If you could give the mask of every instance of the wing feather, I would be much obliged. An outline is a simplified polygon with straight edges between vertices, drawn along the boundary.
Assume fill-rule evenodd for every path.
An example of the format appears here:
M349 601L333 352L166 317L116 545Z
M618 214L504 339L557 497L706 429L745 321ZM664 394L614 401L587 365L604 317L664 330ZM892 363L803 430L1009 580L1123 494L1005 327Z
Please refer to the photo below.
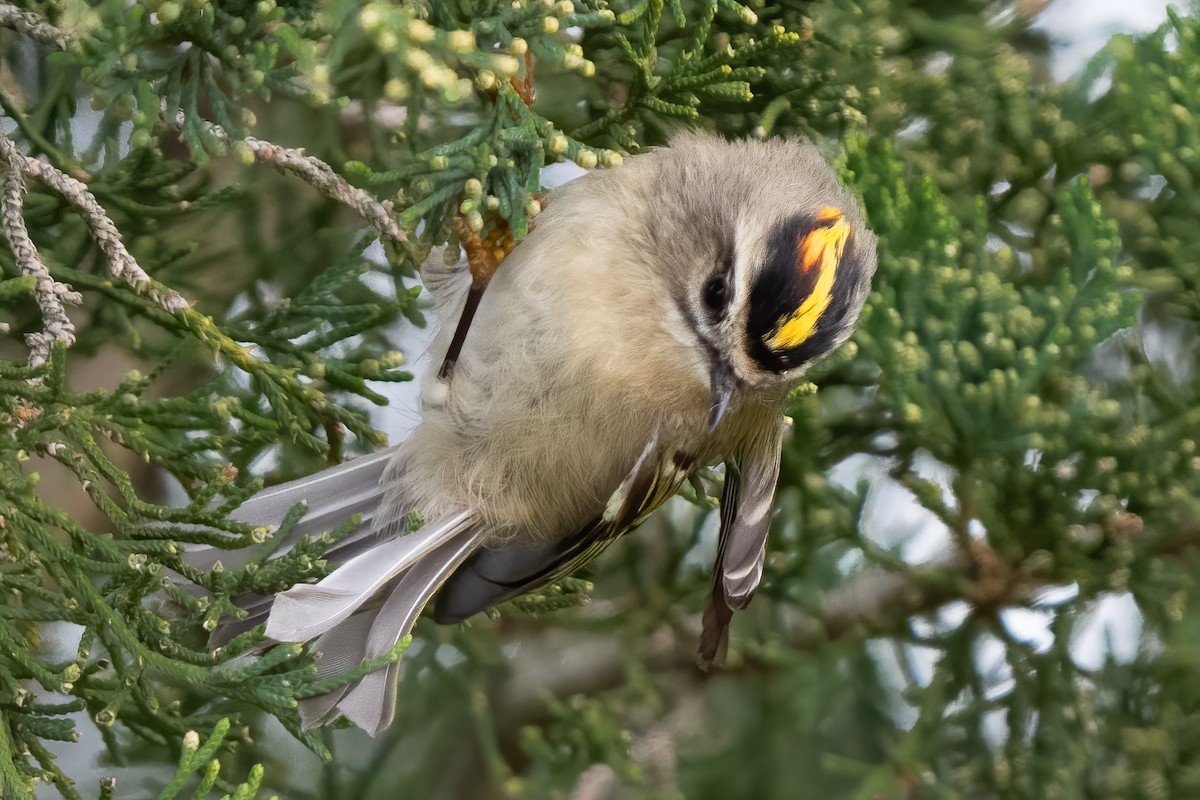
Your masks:
M434 610L434 620L443 623L458 622L483 610L570 574L597 556L616 539L639 525L645 517L674 494L692 467L691 460L661 449L657 434L647 443L630 471L610 497L603 512L573 535L561 540L534 547L509 545L476 551L447 582L439 593Z
M700 647L700 662L706 668L722 663L728 646L729 625L734 611L744 609L752 599L761 581L775 489L779 471L783 429L782 425L741 457L727 462L725 484L721 504L721 529L711 591L704 615Z
M427 525L418 531L385 542L347 561L316 584L298 584L276 596L268 617L266 635L278 641L306 641L326 632L347 618L399 574L420 561L435 549L467 529L473 522L470 512L463 512L450 519Z

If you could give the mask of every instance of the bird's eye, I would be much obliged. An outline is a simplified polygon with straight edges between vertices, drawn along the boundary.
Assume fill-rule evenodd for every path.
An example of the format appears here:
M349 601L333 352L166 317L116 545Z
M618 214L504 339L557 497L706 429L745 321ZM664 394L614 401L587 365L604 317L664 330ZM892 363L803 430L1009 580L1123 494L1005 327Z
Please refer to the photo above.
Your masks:
M724 275L712 275L705 283L703 289L703 300L706 306L713 312L721 311L728 301L728 287Z

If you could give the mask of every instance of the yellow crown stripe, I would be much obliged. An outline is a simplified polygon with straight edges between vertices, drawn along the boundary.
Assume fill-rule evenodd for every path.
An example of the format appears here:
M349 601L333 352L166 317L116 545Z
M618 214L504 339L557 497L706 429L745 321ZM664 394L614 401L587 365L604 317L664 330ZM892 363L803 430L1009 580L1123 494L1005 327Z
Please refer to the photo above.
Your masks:
M829 305L838 265L851 229L836 209L823 209L818 217L821 222L834 220L832 225L814 230L801 240L797 249L798 260L802 269L806 271L818 266L820 270L813 290L793 313L780 320L774 331L765 342L771 350L778 351L791 349L800 345L811 336L819 319ZM823 216L832 211L836 216Z

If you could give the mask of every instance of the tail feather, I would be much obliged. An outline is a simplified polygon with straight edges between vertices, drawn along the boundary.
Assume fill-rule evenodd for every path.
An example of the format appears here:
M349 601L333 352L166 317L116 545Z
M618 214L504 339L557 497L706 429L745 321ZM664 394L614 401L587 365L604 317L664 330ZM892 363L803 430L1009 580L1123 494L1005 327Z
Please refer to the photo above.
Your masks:
M210 639L211 646L217 647L266 620L266 636L277 641L313 642L319 678L334 677L389 652L414 627L419 615L440 587L487 538L470 511L436 520L409 534L401 533L408 507L403 498L386 489L405 468L391 449L352 460L309 477L265 489L247 500L230 517L255 526L277 527L296 504L305 503L308 510L277 549L286 553L301 537L318 535L345 522L353 514L363 515L360 527L325 556L341 565L317 584L299 584L275 596L248 595L238 600L247 617L223 622ZM399 668L398 662L324 695L301 700L299 708L303 729L310 729L343 716L374 737L394 719ZM209 546L191 546L183 558L196 568L209 569L219 560L232 565L252 556L256 550L232 551Z
M398 575L468 528L473 520L470 512L463 512L442 522L427 525L415 532L384 542L349 560L316 584L299 584L276 596L267 621L266 636L279 641L304 642L323 634L348 617Z
M376 617L367 637L364 658L370 660L384 656L405 636L410 633L423 609L446 579L480 546L484 537L481 531L466 531L411 568L402 577ZM375 737L392 723L395 713L400 662L394 662L384 669L368 674L355 684L337 706L342 715L370 735Z
M318 535L343 523L354 514L361 514L363 518L359 530L342 542L340 546L366 535L373 529L373 518L385 495L381 480L394 454L394 447L358 457L315 474L262 490L247 500L230 515L230 519L257 526L278 527L290 509L299 503L307 504L307 512L292 529L277 551L286 552L300 537ZM228 550L206 545L188 545L182 557L188 564L199 569L209 570L220 560L230 566L254 554L254 549Z
M299 700L298 709L301 720L301 731L307 731L334 721L340 716L337 705L342 698L349 691L349 687L343 687L338 690L314 697Z
M312 651L317 654L317 672L315 679L322 680L342 674L360 665L365 659L366 643L373 624L379 612L379 607L357 613L318 638L312 643Z
M483 535L476 531L464 531L410 568L397 580L385 603L379 609L357 613L316 640L313 647L318 653L318 677L331 677L389 652L402 638L410 633L424 607L443 582L482 543ZM395 713L396 687L401 664L396 662L349 685L320 696L302 700L299 708L303 729L309 730L343 715L374 737L391 723Z
M363 662L367 637L378 612L377 609L357 613L313 642L313 649L317 655L317 680L334 677L358 666ZM303 731L333 721L338 715L337 704L350 689L348 684L325 694L300 700L298 707Z

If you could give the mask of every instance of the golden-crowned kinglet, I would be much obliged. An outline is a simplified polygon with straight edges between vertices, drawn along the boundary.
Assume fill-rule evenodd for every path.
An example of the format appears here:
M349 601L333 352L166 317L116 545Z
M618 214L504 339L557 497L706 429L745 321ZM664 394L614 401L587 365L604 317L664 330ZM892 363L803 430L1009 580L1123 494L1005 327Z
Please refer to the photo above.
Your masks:
M280 642L317 640L321 674L334 674L390 652L432 598L435 620L454 623L571 572L642 521L700 467L724 461L726 473L718 551L701 644L702 661L718 661L726 648L730 615L748 604L760 582L784 425L782 405L807 368L847 339L863 305L876 264L875 242L852 195L841 187L815 146L791 140L726 142L708 135L688 134L613 169L593 172L554 191L533 232L507 257L483 298L450 378L427 377L422 389L422 419L410 437L394 448L258 494L237 511L238 519L272 525L296 502L307 501L309 511L293 535L323 531L356 513L365 514L362 529L329 555L342 565L318 583L298 585L255 608L242 628L267 615L267 636ZM373 735L390 723L395 707L394 665L325 696L304 701L301 714L307 727L343 715ZM424 274L445 327L433 350L444 353L471 279L461 267L444 267L436 257ZM399 536L412 509L426 521L418 531Z

